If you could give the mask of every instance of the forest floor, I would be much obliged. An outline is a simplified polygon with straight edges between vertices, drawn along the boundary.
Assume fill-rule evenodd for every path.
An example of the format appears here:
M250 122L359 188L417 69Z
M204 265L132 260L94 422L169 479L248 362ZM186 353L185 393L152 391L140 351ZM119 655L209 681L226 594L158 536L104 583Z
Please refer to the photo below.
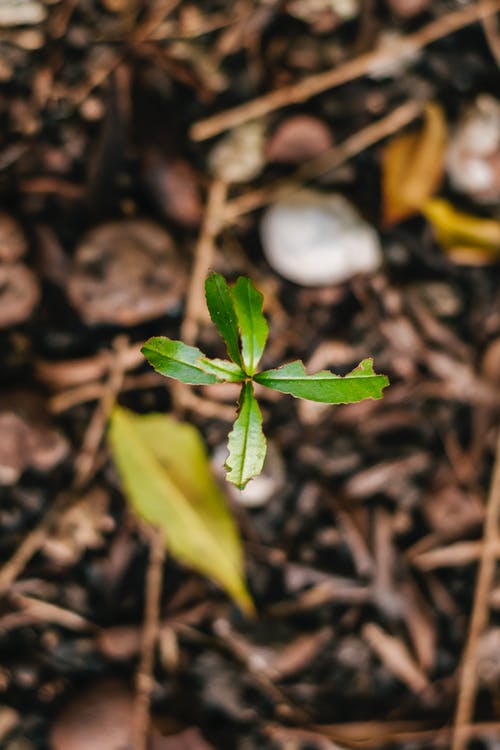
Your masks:
M495 470L500 399L500 98L500 2L456 0L157 0L6 0L0 3L0 193L0 332L2 351L0 415L0 746L6 750L308 750L370 748L479 750L500 747L500 581L498 577L500 469ZM176 389L145 363L139 347L149 336L166 335L223 355L204 307L203 280L213 268L232 280L244 273L263 293L270 332L265 367L300 358L311 373L326 367L344 375L368 355L391 382L382 399L338 406L312 404L271 392L259 394L270 451L263 475L242 499L223 479L223 447L237 406L232 385ZM247 584L258 614L248 619L215 583L173 559L131 512L107 446L106 427L114 401L138 413L167 412L198 427L242 535ZM329 226L328 195L340 193L353 217L334 219L346 237L338 268L310 266ZM298 252L292 274L285 270L288 245ZM353 260L362 245L368 254L364 264Z

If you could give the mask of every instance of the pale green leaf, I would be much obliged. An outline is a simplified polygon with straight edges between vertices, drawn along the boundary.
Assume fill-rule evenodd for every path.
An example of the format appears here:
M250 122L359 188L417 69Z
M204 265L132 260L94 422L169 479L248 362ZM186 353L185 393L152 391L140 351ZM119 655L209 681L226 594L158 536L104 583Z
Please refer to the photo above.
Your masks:
M117 406L111 416L109 438L112 454L120 476L125 493L134 511L144 520L162 531L170 555L220 584L248 614L254 610L243 579L243 561L240 541L234 521L211 474L202 440L195 427L161 414L138 415Z
M295 361L276 369L262 372L255 376L255 381L270 388L296 397L319 402L335 404L340 403L353 403L367 398L378 399L382 397L382 391L389 383L388 378L383 375L376 374L373 369L373 361L370 357L360 363L353 371L343 377L328 371L322 371L312 375L307 375L302 361Z
M261 472L265 457L267 448L265 437L262 431L262 417L259 406L253 394L253 386L251 382L247 382L242 385L239 407L239 413L229 437L228 444L229 454L226 464L227 473L226 478L240 489L244 488L248 481Z
M217 273L213 273L205 280L205 292L207 305L211 318L225 342L229 356L237 364L241 367L243 364L239 347L238 321L230 288L222 275Z
M233 362L228 360L216 359L210 359L202 356L198 361L204 371L215 376L219 381L234 382L242 382L246 377L240 366Z
M236 283L231 290L239 326L244 367L247 375L254 375L264 349L268 334L268 324L262 312L263 296L253 285L247 277L239 277Z
M206 372L199 361L204 355L198 348L187 345L180 341L175 341L165 337L154 337L147 340L141 350L145 357L155 370L165 376L173 378L192 385L209 384L217 382L217 378L212 374Z

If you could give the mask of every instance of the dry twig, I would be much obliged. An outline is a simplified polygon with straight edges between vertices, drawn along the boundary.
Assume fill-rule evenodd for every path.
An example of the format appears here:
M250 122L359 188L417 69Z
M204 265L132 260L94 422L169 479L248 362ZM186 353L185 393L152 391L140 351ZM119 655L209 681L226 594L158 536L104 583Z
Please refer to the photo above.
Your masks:
M148 739L150 720L150 704L153 682L154 654L160 628L160 606L163 578L163 564L165 556L165 542L162 534L158 530L148 527L146 531L150 540L150 555L147 574L145 608L140 662L136 676L136 693L134 709L134 750L146 750L148 743Z
M424 102L411 100L399 106L389 114L348 137L345 141L302 165L292 177L278 180L269 185L249 191L234 199L227 202L224 217L226 222L234 221L240 216L255 210L273 201L291 194L302 186L304 182L315 179L340 166L347 161L381 140L400 130L419 116L423 110Z
M261 117L283 107L303 102L320 93L368 74L378 68L395 62L402 57L414 52L441 38L457 31L500 10L500 0L479 0L481 1L442 16L413 33L403 38L397 49L389 52L382 46L368 53L359 56L333 69L309 76L296 83L268 93L242 105L199 121L192 126L191 137L199 142L250 120Z
M110 369L107 383L100 400L92 416L83 439L81 451L75 463L75 473L72 484L69 490L60 494L35 528L24 538L11 557L5 562L0 570L0 595L6 592L12 583L21 573L30 560L41 548L61 514L79 495L82 488L91 478L98 456L100 446L108 418L116 397L120 390L123 378L123 369L122 360L118 353L127 346L125 338L121 336L114 341L114 356L110 357L109 364Z
M190 345L194 344L197 336L199 320L204 298L204 282L213 259L215 251L215 239L222 227L227 189L227 184L221 180L215 179L210 186L205 214L195 251L194 266L192 270L187 297L185 313L181 328L181 340Z
M474 600L467 641L463 652L462 659L461 673L452 739L452 750L464 750L467 738L463 730L470 722L473 714L477 685L476 654L478 640L488 621L489 594L492 586L497 559L497 554L500 513L500 433L499 431L494 469L488 498L484 525L483 544L476 584Z

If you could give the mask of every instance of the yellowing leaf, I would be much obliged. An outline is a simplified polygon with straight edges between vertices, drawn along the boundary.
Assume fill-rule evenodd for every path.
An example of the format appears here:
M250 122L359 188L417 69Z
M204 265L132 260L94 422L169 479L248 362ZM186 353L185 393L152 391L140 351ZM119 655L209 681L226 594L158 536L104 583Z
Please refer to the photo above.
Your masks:
M438 241L458 263L471 264L482 264L486 262L491 262L500 257L500 221L476 216L459 211L450 203L443 199L432 199L426 203L422 210L423 213L433 226Z
M163 532L167 548L172 556L214 580L224 588L247 614L253 613L253 604L243 580L243 557L237 528L226 506L224 499L211 474L202 440L196 428L161 414L138 415L116 406L111 417L109 435L111 449L127 498L137 515Z
M428 199L432 197L439 187L442 179L444 164L444 155L447 133L446 123L442 109L437 103L429 103L426 108L423 127L419 132L402 134L392 139L383 150L382 163L383 222L386 227L399 222L418 212Z

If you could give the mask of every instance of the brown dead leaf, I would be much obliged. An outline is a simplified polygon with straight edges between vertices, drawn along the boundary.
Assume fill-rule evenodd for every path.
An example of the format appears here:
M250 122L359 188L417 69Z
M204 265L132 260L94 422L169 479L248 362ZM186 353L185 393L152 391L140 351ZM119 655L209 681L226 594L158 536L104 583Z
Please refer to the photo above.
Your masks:
M390 226L409 217L421 209L434 194L440 185L444 168L444 157L447 134L446 124L442 108L436 103L429 103L426 108L423 128L418 132L399 135L392 139L383 150L382 161L383 225Z
M497 219L480 217L457 210L451 203L443 199L436 198L426 202L422 208L422 212L432 225L438 241L452 259L457 263L465 265L482 265L495 262L500 258L500 223Z

